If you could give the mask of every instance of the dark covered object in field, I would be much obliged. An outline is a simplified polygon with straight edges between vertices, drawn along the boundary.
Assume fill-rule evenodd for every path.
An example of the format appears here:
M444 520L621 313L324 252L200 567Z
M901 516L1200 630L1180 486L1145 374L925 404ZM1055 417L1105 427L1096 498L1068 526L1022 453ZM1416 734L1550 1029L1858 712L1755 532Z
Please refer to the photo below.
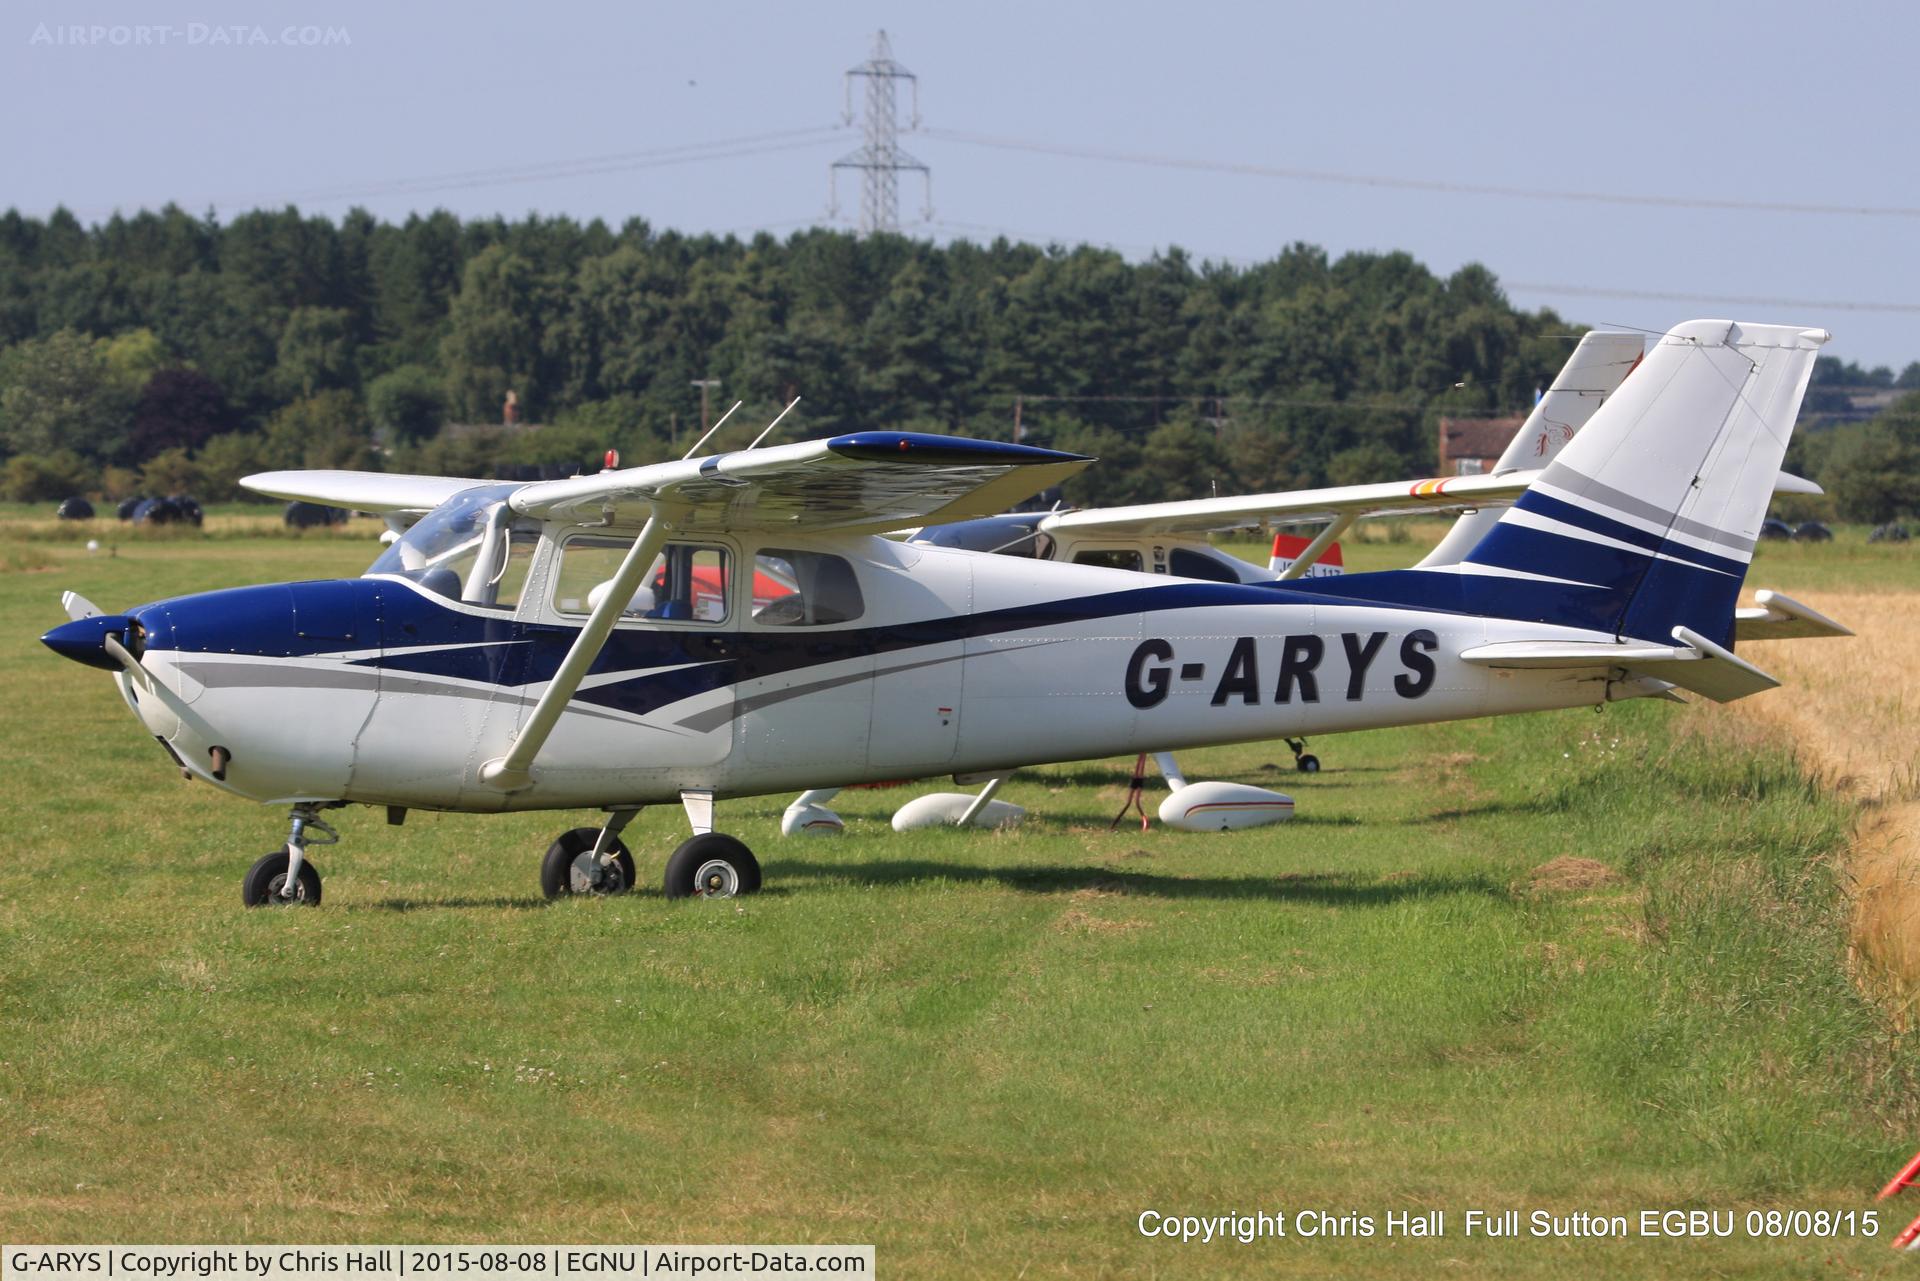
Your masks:
M345 509L304 501L292 501L287 504L284 515L284 523L289 527L304 529L344 524L350 515Z

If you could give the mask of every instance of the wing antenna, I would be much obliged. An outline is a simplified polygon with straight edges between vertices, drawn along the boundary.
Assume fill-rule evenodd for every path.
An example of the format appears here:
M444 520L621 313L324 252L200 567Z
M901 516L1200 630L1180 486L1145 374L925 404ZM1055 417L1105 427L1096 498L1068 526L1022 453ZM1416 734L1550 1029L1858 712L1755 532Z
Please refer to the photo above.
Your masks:
M683 456L683 460L691 457L717 433L724 424L739 407L743 402L738 400L721 417Z
M801 398L797 395L781 412L754 440L748 447L749 451L755 448L777 427L780 422L799 402Z

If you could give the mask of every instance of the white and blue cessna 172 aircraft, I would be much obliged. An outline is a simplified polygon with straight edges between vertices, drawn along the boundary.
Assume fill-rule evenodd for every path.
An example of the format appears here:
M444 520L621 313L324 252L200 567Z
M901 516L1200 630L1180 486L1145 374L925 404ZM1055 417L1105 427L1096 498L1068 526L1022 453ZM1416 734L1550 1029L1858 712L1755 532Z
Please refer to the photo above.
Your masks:
M293 807L287 846L259 859L242 882L246 903L318 902L321 883L305 849L332 835L320 812L349 803L461 811L603 808L608 821L562 834L542 862L547 893L617 893L634 885L635 865L618 834L640 806L680 801L695 833L665 861L667 896L728 896L758 889L761 868L743 843L712 830L715 799L907 776L996 773L1029 763L1585 705L1687 689L1725 701L1778 684L1733 652L1737 597L1824 330L1696 320L1663 336L1636 373L1456 564L1266 584L1212 582L901 544L878 534L995 512L1089 464L1079 456L1006 444L880 430L529 485L344 473L255 478L264 492L319 492L364 510L428 510L361 578L213 591L108 614L69 594L70 621L42 638L57 653L116 673L125 700L184 770L252 800ZM1776 598L1746 635L1833 635L1843 628ZM763 577L792 590L753 606Z

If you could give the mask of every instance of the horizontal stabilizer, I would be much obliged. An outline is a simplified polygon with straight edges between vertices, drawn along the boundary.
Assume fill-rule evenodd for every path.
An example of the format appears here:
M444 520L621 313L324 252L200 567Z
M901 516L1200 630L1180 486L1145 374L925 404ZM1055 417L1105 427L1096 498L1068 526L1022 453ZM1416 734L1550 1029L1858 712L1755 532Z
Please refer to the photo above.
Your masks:
M1632 676L1648 677L1692 691L1719 702L1726 702L1777 687L1781 682L1685 626L1675 628L1676 646L1642 642L1576 641L1539 641L1497 642L1468 648L1459 655L1464 662L1494 668L1561 670L1594 670L1619 669Z
M1756 591L1757 606L1737 609L1735 613L1735 639L1740 641L1835 637L1845 637L1855 635L1850 629L1801 603L1771 590Z
M1822 496L1826 492L1816 481L1783 471L1778 473L1773 491L1775 495L1793 495Z
M1675 646L1639 642L1625 643L1610 641L1517 641L1489 643L1465 649L1460 656L1463 662L1495 668L1568 670L1601 667L1622 667L1643 662L1672 661L1681 655Z

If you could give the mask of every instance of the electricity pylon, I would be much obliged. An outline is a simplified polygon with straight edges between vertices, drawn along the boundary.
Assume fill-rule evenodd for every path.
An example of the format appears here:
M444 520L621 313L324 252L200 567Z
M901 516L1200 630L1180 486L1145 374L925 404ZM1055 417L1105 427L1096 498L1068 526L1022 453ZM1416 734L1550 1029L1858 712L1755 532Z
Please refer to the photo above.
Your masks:
M913 111L909 130L920 125L916 77L893 59L886 31L877 31L870 59L846 72L846 105L843 120L852 122L852 87L854 78L866 79L863 123L866 142L830 167L830 212L838 214L836 172L841 169L862 170L863 184L860 234L898 231L898 174L903 171L920 171L926 183L926 195L923 216L932 219L930 168L900 148L897 139L900 131L896 113L896 83L904 80L912 87Z

